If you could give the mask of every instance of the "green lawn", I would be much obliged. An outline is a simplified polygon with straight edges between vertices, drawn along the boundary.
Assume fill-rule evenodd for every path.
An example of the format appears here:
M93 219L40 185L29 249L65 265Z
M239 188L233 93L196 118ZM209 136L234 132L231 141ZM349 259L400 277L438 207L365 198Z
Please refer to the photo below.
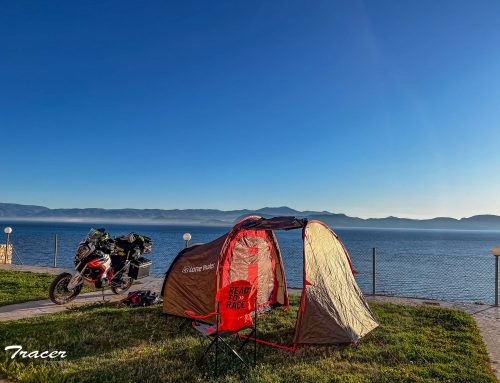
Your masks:
M117 307L108 304L77 308L64 313L14 322L0 322L0 345L19 344L26 350L67 350L68 358L56 363L12 361L2 347L0 351L0 373L7 379L25 382L46 381L85 382L204 382L213 380L210 365L205 359L198 361L203 352L197 335L188 320L164 316L158 306L138 309ZM374 334L403 365L398 364L370 335L362 340L357 347L304 347L294 354L265 346L259 346L257 369L247 370L230 358L223 358L220 369L227 372L218 379L224 382L415 382L496 382L482 341L474 321L469 315L458 311L432 307L414 307L373 303L372 308L381 325ZM291 345L298 301L295 297L289 312L273 312L259 320L259 336L264 339Z
M24 271L16 271L0 270L0 306L36 300L48 299L50 285L56 276L47 273L36 273Z
M49 287L56 276L48 273L37 273L26 271L20 271L0 270L0 306L2 306L30 301L49 299ZM91 284L85 284L82 293L86 293L101 290L96 290ZM134 283L141 283L136 281Z

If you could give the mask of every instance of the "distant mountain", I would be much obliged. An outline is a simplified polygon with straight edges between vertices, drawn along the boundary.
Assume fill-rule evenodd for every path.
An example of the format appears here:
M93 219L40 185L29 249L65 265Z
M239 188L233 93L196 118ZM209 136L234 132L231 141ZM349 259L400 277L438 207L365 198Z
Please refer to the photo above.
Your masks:
M500 216L492 215L478 215L466 218L457 219L446 217L440 217L429 219L413 219L394 217L364 219L326 211L298 211L288 207L267 207L256 210L250 210L246 209L225 211L214 209L174 209L170 210L156 209L106 209L96 208L74 209L51 209L42 206L0 203L0 220L26 220L101 222L115 222L119 221L153 223L205 225L213 226L218 225L230 226L243 217L250 215L258 215L264 217L282 216L286 215L320 220L335 228L347 228L351 227L368 228L400 228L423 229L489 230L500 230Z

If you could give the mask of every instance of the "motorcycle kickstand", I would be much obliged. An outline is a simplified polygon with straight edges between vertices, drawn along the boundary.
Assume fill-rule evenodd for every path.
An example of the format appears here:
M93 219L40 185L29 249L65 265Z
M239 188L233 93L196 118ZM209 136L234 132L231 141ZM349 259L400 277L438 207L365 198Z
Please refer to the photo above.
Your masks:
M101 288L102 296L102 301L105 302L104 291L104 287Z

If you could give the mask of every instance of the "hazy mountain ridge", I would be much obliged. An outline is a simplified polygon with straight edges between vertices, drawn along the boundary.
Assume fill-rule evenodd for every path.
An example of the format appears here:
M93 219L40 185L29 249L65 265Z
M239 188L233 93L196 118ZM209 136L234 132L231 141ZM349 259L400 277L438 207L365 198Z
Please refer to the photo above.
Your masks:
M119 209L83 208L51 209L43 206L0 203L0 219L46 220L61 221L71 220L84 221L137 221L176 224L213 225L232 225L236 221L246 216L253 214L265 217L288 215L320 220L335 228L344 227L389 228L434 229L489 230L500 230L500 216L492 215L478 215L466 218L457 219L448 217L438 217L430 219L416 219L393 217L364 219L326 211L299 211L285 206L281 207L267 207L255 210L246 209L225 211L214 209L133 209L129 208Z

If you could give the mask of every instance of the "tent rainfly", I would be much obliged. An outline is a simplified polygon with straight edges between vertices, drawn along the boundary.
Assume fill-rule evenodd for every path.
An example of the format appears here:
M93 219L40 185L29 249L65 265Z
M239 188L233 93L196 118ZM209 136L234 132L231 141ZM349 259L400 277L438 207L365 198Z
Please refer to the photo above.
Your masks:
M303 283L301 303L296 323L293 350L299 345L310 344L336 344L356 342L378 326L376 321L354 277L354 271L348 253L338 236L324 223L314 220L298 219L294 217L278 217L267 219L251 215L237 223L230 232L209 243L191 246L181 251L174 260L166 274L162 289L164 313L188 318L185 311L189 310L201 315L216 311L216 292L233 281L244 279L257 286L257 304L259 308L282 306L288 306L288 295L285 274L281 255L274 230L284 230L301 229L303 241Z

